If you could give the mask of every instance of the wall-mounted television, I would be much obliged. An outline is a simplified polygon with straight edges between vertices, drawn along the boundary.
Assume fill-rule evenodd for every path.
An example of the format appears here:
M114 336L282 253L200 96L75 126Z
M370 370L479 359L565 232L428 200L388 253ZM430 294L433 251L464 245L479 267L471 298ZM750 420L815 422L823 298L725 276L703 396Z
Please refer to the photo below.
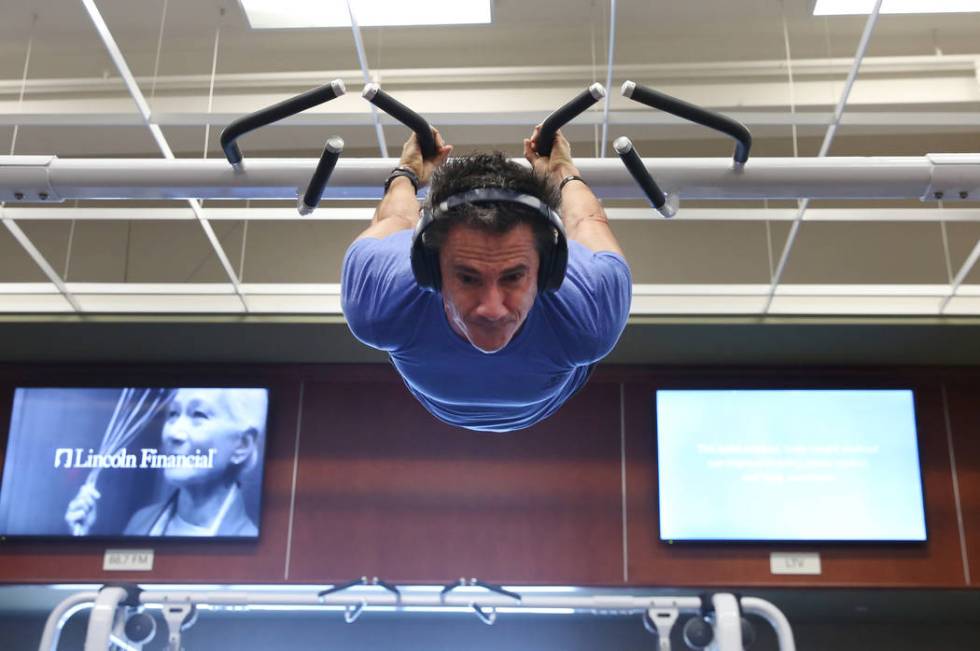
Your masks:
M46 388L28 387L15 389L0 491L0 536L42 538L199 538L255 539L259 536L261 492L269 397L267 388L205 387Z
M913 391L908 389L794 389L678 390L658 390L655 398L660 537L664 541L812 541L922 542L927 538Z

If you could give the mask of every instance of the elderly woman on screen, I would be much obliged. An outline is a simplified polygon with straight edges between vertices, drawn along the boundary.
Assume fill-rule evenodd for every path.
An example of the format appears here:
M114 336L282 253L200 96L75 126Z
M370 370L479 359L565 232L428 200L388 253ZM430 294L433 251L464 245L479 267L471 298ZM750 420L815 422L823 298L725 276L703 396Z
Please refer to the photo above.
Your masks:
M242 475L256 465L265 426L267 395L265 389L242 389L182 388L177 391L168 407L161 437L161 451L154 459L161 466L168 493L163 500L142 508L132 515L123 532L127 536L205 537L255 537L258 529L246 513L240 485ZM82 492L69 506L65 521L74 527L81 524L87 532L95 521L95 504L98 496Z

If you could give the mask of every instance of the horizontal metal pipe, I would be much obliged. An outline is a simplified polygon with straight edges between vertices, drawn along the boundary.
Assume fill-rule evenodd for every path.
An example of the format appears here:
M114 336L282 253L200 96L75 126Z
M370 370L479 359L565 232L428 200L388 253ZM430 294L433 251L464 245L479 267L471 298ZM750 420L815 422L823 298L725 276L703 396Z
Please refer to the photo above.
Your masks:
M401 596L379 589L356 588L330 594L320 599L315 591L277 592L229 592L161 591L147 590L139 596L143 604L189 602L204 604L236 606L259 605L340 605L364 603L368 606L469 607L474 601L485 607L567 608L588 611L593 610L629 612L640 612L651 607L674 607L687 612L697 611L701 606L701 598L692 596L574 595L522 594L520 602L511 597L489 591L472 589L451 592L443 595L436 591L416 592L402 590Z
M947 202L980 197L980 154L894 157L759 158L739 173L732 170L729 158L643 158L643 164L664 190L683 199L934 199L939 193ZM222 159L59 159L55 157L0 157L0 200L11 206L27 203L53 203L73 199L297 199L302 194L318 163L317 159L251 159L247 169L237 173ZM364 158L338 161L324 196L328 199L380 199L384 181L397 159ZM621 162L615 159L577 159L576 166L599 197L610 199L641 199L645 197ZM527 166L523 158L514 161Z

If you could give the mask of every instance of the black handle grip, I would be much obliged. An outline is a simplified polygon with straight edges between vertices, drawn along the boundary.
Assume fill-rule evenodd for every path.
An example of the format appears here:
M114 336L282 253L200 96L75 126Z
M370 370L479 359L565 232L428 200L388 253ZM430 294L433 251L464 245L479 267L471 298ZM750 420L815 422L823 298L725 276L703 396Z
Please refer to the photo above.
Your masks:
M220 138L221 145L228 160L233 166L239 165L243 157L236 141L240 136L251 131L331 100L341 95L345 94L346 90L341 79L336 79L328 84L311 90L233 121L222 132Z
M557 131L563 126L595 104L600 99L605 98L605 90L600 83L594 83L587 89L583 91L573 99L552 113L543 121L536 145L537 153L542 156L550 156Z
M369 83L364 88L362 96L380 109L406 126L415 133L424 159L432 159L436 154L436 146L432 128L426 120L420 115L397 100L380 88L379 84Z
M729 117L703 108L643 86L631 81L626 81L622 87L622 95L646 105L729 135L737 141L734 157L735 163L742 165L748 160L752 139L750 132L744 125Z
M649 173L632 143L627 137L620 137L615 140L613 145L627 169L655 208L659 210L666 204L666 196Z
M322 197L325 188L343 150L344 142L340 137L332 137L327 140L319 161L301 202L298 206L299 213L304 216L312 213L318 205Z

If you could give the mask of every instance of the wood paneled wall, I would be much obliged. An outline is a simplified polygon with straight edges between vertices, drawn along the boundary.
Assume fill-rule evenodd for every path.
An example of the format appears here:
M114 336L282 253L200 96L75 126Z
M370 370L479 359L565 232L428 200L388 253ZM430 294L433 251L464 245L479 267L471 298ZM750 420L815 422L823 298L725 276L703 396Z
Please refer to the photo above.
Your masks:
M0 366L0 422L6 430L14 386L212 385L265 384L272 390L260 541L252 543L144 541L113 546L154 548L156 568L150 573L103 573L104 541L5 541L0 544L0 582L100 582L104 581L260 583L336 583L367 575L401 583L448 583L462 576L509 584L608 586L777 586L976 587L967 570L971 559L980 574L980 369L663 369L644 367L600 367L592 381L553 418L530 430L509 434L473 433L436 422L415 401L389 366L259 366L224 367ZM910 387L915 389L929 542L909 545L847 544L795 545L725 544L669 544L659 540L653 398L656 388L699 387ZM794 577L770 575L770 551L820 551L824 571L818 576Z

